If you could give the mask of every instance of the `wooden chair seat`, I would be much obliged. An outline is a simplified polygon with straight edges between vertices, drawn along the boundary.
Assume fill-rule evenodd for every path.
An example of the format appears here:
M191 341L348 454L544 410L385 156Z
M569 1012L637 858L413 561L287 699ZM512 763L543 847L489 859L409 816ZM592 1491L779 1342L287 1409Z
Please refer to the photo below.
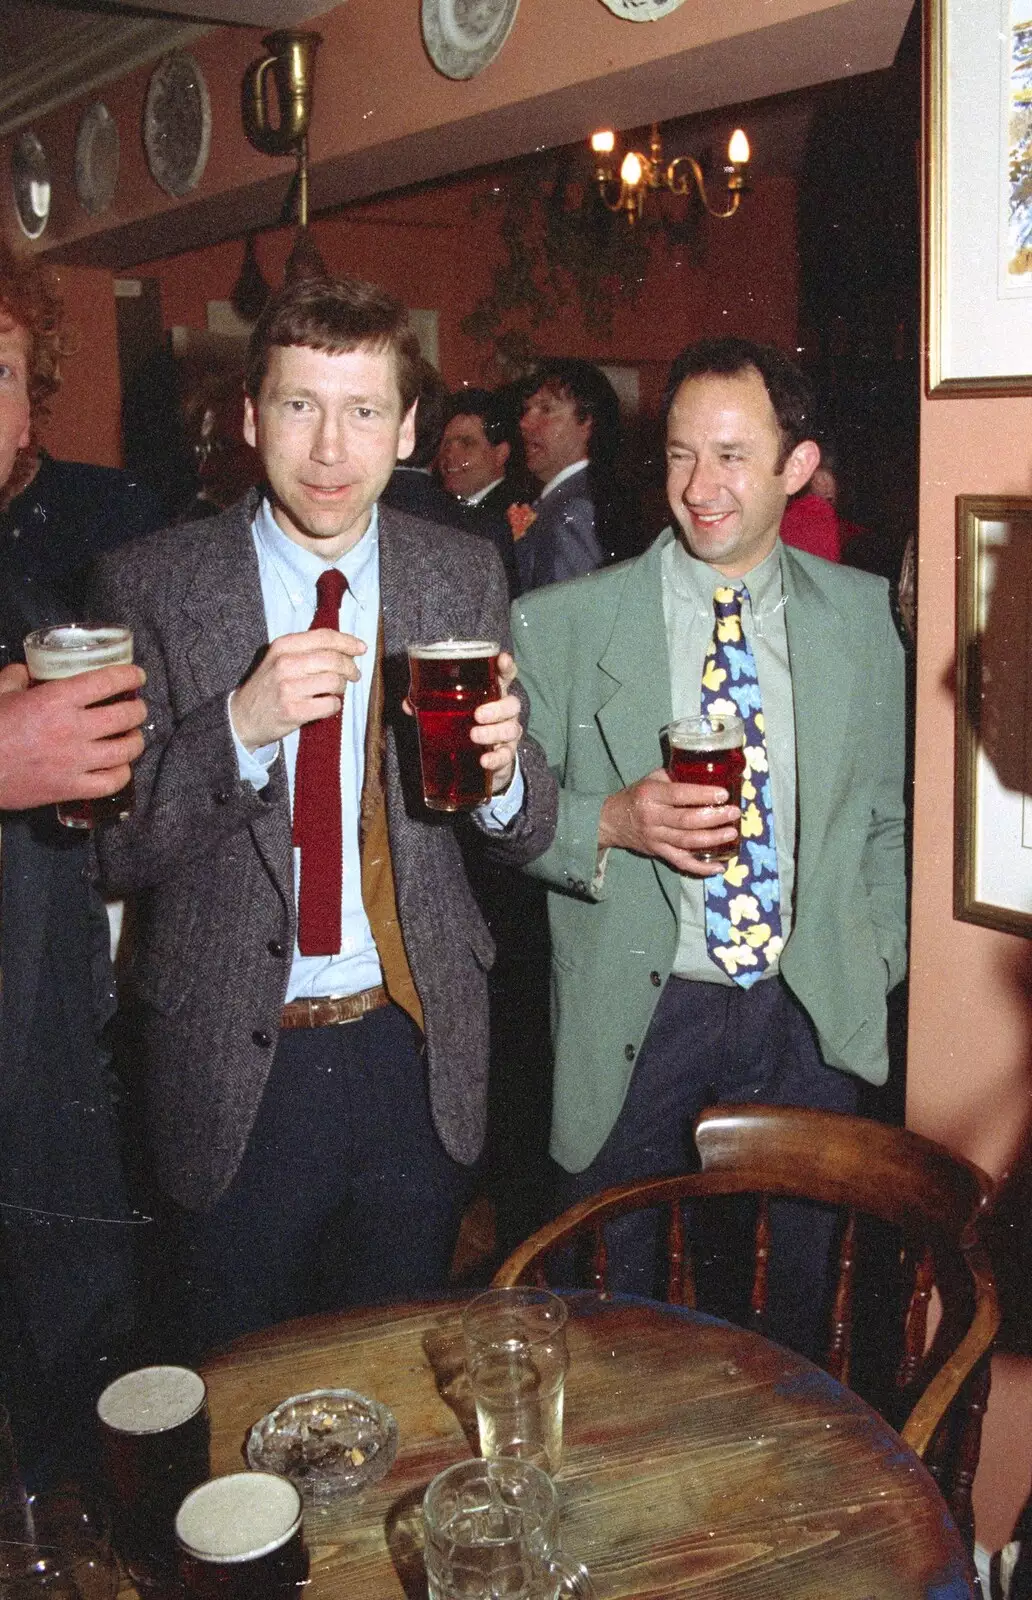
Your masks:
M889 1226L903 1292L877 1333L893 1344L898 1412L902 1436L934 1473L969 1546L973 1538L971 1493L989 1384L989 1357L1000 1317L996 1289L978 1229L994 1195L992 1181L976 1167L919 1135L857 1117L793 1108L728 1104L707 1109L695 1123L699 1170L610 1188L569 1209L514 1250L495 1275L494 1286L548 1282L548 1257L577 1238L590 1244L590 1284L602 1294L608 1293L606 1227L613 1219L647 1208L664 1208L668 1301L695 1306L695 1273L690 1233L685 1224L685 1202L744 1195L756 1196L749 1325L764 1332L771 1239L769 1203L772 1198L804 1199L839 1208L842 1214L823 1365L839 1381L850 1383L859 1227L866 1216ZM933 1288L937 1293L938 1321L931 1312Z

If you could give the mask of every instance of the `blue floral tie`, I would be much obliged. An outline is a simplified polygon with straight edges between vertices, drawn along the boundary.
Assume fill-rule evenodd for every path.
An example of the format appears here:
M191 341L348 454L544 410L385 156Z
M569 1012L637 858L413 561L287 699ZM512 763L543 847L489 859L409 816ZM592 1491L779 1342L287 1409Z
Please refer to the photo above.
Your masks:
M701 708L704 715L739 715L744 722L746 767L742 787L742 841L737 855L730 860L723 875L705 878L705 913L707 949L711 959L741 987L748 987L757 981L776 958L783 945L772 798L760 691L753 652L742 628L742 599L748 595L743 585L718 587L713 595L716 618L713 637L707 649L702 680Z

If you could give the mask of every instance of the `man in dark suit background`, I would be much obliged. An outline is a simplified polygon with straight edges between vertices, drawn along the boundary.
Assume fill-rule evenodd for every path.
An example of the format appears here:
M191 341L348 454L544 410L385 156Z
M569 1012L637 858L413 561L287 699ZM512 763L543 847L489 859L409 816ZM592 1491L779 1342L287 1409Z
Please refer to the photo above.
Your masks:
M516 476L511 473L512 443L506 435L505 398L484 389L472 388L454 393L437 454L438 470L444 489L458 501L463 526L492 540L503 562L512 598L520 592L514 542L505 513L521 497Z
M29 694L26 668L17 660L0 671L0 1197L0 1395L12 1414L20 1463L30 1482L38 1483L79 1466L92 1436L92 1403L131 1333L133 1308L131 1233L103 1032L114 1006L105 908L89 882L89 838L58 827L53 802L113 794L129 780L129 764L144 747L138 727L147 713L140 699L99 705L111 696L133 694L144 680L137 666L121 666L35 687ZM68 585L88 558L99 524L78 505L76 538L64 545L67 523L48 500L49 517L21 521L25 484L39 477L36 427L59 383L63 341L60 300L38 262L18 261L0 246L0 643L8 658L20 658L23 635L34 627L67 618L71 595L48 580L60 575ZM102 479L108 503L127 509L125 536L133 529L133 487L122 473L71 466L92 482Z
M265 488L215 519L150 539L101 569L101 602L133 625L148 680L150 742L138 769L136 814L103 840L103 865L115 890L138 893L139 932L134 970L150 1154L179 1262L190 1346L201 1349L245 1329L320 1307L432 1293L442 1287L485 1126L488 970L494 953L461 864L459 831L516 864L546 849L554 828L556 790L538 749L520 736L526 701L514 686L503 571L488 544L377 504L397 460L413 449L419 350L399 303L375 287L339 279L288 285L266 308L250 342L244 431L263 461ZM408 643L449 637L499 639L502 698L478 709L473 737L495 793L471 819L430 814L420 802L414 728L405 711ZM341 744L324 769L313 836L297 803L299 773L307 805L313 781L305 753L313 726L337 724ZM339 807L340 841L321 849Z
M569 358L550 358L540 363L525 383L520 428L528 470L542 486L524 526L514 526L521 588L524 592L583 574L638 550L639 513L616 480L620 432L618 395L604 373L590 362Z

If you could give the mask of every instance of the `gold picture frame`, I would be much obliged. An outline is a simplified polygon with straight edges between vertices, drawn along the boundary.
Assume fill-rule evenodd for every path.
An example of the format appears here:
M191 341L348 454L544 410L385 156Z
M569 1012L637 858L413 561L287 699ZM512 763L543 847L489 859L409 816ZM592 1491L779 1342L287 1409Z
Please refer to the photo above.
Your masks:
M955 748L954 916L958 919L1032 938L1032 497L959 496L957 500L957 644Z
M926 10L925 61L925 216L928 253L926 280L926 385L929 396L1032 394L1032 199L1023 199L1032 170L1032 69L1024 52L1028 27L1026 0L989 0L988 6L966 0L930 0Z

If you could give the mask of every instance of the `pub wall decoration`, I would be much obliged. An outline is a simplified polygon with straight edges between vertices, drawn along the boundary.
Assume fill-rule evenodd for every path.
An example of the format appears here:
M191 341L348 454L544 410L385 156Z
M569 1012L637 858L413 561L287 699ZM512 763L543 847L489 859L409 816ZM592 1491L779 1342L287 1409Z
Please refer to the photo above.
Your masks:
M143 138L150 173L164 191L175 198L182 198L197 185L204 171L209 155L212 124L209 90L200 68L192 56L177 50L163 58L150 78L144 107Z
M77 132L74 156L74 181L79 202L89 215L99 215L110 205L115 193L119 169L120 145L117 126L104 101L95 101L82 114Z
M458 80L471 78L484 69L501 52L515 20L520 0L422 0L421 21L424 45L434 65L445 76Z
M50 160L42 143L33 130L24 130L14 143L11 159L11 182L16 212L21 229L29 239L34 240L41 236L48 223L51 208L52 188Z
M613 14L626 20L637 22L657 21L668 15L684 3L684 0L602 0L602 2Z
M954 900L956 918L1032 938L1032 498L960 496L957 500L957 643Z
M928 340L927 386L930 393L1032 394L1032 0L989 0L988 7L965 0L931 0L928 16L927 57L929 126L926 131L929 258L927 318Z

